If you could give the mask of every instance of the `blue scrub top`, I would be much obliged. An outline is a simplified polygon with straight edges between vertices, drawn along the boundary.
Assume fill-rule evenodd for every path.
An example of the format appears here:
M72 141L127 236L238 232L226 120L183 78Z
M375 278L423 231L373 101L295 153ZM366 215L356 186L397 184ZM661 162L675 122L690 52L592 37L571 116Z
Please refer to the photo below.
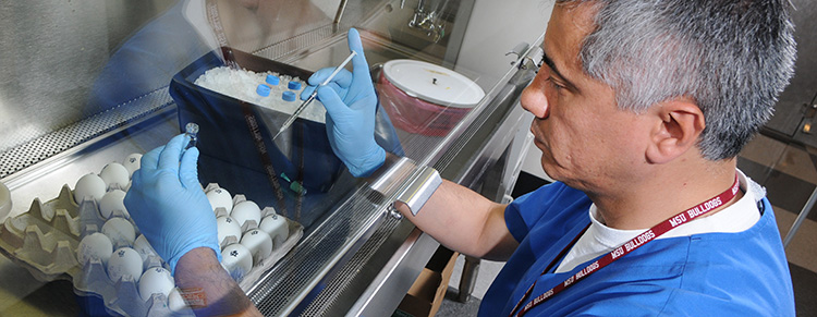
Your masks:
M772 209L765 197L758 205L762 213L761 219L751 229L738 233L710 233L681 237L653 240L575 284L528 312L527 316L672 316L676 315L693 316L795 316L794 297L788 265ZM479 310L479 316L507 316L533 282L537 282L530 299L543 293L582 269L594 260L578 266L569 272L539 276L547 266L590 222L588 210L592 203L584 193L558 182L543 187L514 201L506 210L505 217L509 230L520 244L486 293Z

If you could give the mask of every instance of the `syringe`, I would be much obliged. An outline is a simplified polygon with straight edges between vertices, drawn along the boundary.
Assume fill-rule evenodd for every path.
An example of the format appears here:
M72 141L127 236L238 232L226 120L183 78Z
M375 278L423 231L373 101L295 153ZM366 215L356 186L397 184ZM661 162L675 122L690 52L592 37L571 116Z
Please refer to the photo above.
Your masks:
M326 80L317 87L310 95L295 111L283 124L279 131L272 139L275 139L284 131L290 127L292 123L296 120L299 115L317 96L317 89L318 87L327 85L351 60L357 53L353 50L350 55L332 72Z

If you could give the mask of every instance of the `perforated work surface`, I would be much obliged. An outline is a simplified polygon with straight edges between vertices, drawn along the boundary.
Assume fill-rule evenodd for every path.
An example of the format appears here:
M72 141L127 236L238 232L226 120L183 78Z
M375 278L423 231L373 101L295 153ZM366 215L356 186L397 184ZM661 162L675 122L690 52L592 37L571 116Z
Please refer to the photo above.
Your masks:
M84 120L47 134L28 142L12 148L0 153L0 179L5 177L35 164L89 140L127 124L171 105L172 99L169 94L166 86L133 100L92 116Z

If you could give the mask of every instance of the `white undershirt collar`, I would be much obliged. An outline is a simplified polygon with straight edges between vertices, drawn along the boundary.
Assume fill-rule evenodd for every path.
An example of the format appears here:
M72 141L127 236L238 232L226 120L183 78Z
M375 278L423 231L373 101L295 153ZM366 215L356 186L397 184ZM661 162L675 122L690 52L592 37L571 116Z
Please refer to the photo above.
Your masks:
M675 237L688 236L696 234L720 232L729 233L741 232L750 228L761 218L756 203L765 196L765 189L746 176L738 170L740 187L744 192L744 196L728 207L710 216L697 219L674 229L657 238L664 239ZM555 272L558 273L570 271L580 264L607 253L630 240L647 229L627 230L619 230L608 227L597 220L598 209L594 203L589 209L591 224L585 233L568 253Z

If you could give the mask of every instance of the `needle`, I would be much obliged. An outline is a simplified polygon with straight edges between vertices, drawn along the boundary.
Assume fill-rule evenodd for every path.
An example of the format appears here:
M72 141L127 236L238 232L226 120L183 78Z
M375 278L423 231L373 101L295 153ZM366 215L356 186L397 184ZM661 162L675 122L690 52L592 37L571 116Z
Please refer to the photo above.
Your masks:
M275 139L284 131L290 127L292 123L296 120L299 115L317 96L318 87L327 85L351 60L356 55L356 51L352 51L350 55L332 72L326 80L317 87L310 95L295 111L283 124L279 131L272 139Z

